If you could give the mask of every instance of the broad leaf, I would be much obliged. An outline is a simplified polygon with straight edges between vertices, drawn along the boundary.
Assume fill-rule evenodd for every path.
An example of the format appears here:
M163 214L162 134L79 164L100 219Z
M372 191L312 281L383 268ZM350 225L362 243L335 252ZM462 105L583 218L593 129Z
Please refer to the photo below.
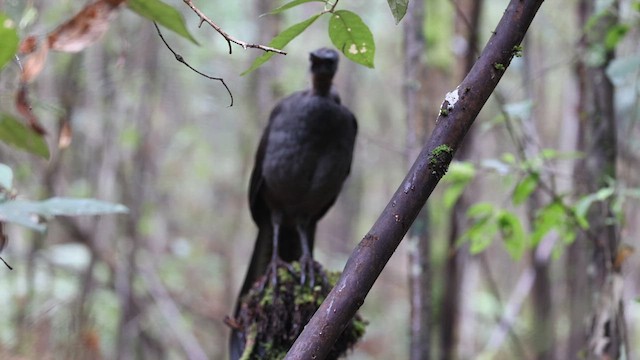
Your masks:
M185 21L181 13L171 6L159 0L129 0L126 5L133 11L144 17L156 22L161 25L191 41L196 44L198 44L194 37L189 32L186 27Z
M4 190L8 190L12 189L13 185L13 173L12 169L8 166L4 164L0 163L0 187L4 189Z
M269 44L270 47L280 49L284 48L287 44L300 34L314 22L316 21L321 14L317 14L309 18L286 29L275 37ZM243 72L241 75L245 75L253 71L269 60L275 53L271 52L266 52L255 59L250 68Z
M6 114L0 114L0 140L11 146L27 151L46 159L50 157L48 146L43 137L34 132L12 117Z
M522 257L527 247L527 244L525 232L518 217L513 213L506 211L501 211L497 216L497 224L504 242L504 246L513 259L518 260Z
M517 184L515 188L513 193L512 200L515 205L519 205L529 198L533 191L537 188L539 181L539 175L536 173L531 173Z
M19 38L15 27L15 23L3 13L0 13L0 44L3 44L0 47L0 69L2 69L6 63L12 59L18 48Z
M128 211L125 206L92 199L62 198L52 198L44 201L36 201L20 200L10 201L0 204L0 221L12 222L24 226L40 231L44 231L47 227L40 221L40 217L49 218L56 216L73 216L124 213Z
M371 32L368 27L357 14L347 10L339 10L334 12L329 22L329 35L335 47L340 49L347 58L355 62L371 68L374 68L375 43Z
M391 11L394 17L396 24L397 25L405 15L407 11L408 7L409 0L387 0L388 3Z
M273 15L273 14L277 14L294 7L305 3L312 2L326 2L322 0L294 0L292 1L287 3L267 13Z

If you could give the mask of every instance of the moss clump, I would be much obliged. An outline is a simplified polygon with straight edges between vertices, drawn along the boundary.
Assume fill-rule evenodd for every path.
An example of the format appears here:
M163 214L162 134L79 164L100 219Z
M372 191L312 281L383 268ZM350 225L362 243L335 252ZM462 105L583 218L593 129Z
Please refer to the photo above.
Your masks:
M449 146L445 144L442 144L434 148L429 157L429 169L433 175L440 177L444 176L448 168L448 165L451 161L453 157L453 149Z
M264 276L256 282L251 290L241 300L241 307L238 316L235 320L245 341L245 349L242 359L250 360L255 359L267 360L282 359L302 330L340 277L340 272L326 272L319 263L314 262L315 284L313 288L306 284L300 284L300 264L296 262L290 266L282 264L277 266L277 285L275 289L272 283L270 275ZM345 354L364 334L367 323L357 314L334 345L327 358L336 359Z

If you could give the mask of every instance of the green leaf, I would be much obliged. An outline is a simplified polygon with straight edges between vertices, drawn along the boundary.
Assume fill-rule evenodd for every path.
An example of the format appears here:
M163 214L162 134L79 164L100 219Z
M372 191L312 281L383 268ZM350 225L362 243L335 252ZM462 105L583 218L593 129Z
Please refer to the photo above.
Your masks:
M536 216L533 232L531 237L532 245L537 245L544 236L552 230L558 230L563 236L567 231L567 227L568 221L566 212L563 206L557 202L552 202L540 210Z
M501 235L503 239L505 248L514 260L518 260L522 257L527 247L526 235L522 225L518 217L513 213L503 210L498 213L497 218L497 224Z
M2 69L14 56L18 48L19 41L18 32L17 34L15 23L3 13L0 13L0 44L3 44L0 47L0 69Z
M498 230L498 227L495 221L490 221L488 218L474 223L465 234L464 237L468 238L470 245L469 250L471 254L477 254L485 250L489 246L490 246Z
M387 0L388 3L391 11L394 17L396 24L396 25L400 22L407 12L409 0Z
M199 44L189 32L186 27L185 21L181 13L171 6L159 0L127 0L127 6L133 11L142 16L159 24L191 41L196 44Z
M0 163L0 188L3 188L4 190L8 190L12 189L13 185L13 173L12 169L8 166L4 164Z
M50 156L48 146L43 137L37 134L9 115L5 114L0 114L0 140L13 147L18 148L39 156L45 159L49 159Z
M281 6L267 13L271 15L280 13L284 11L299 5L310 2L326 2L322 0L294 0Z
M357 63L361 64L370 68L374 67L375 44L372 33L366 25L357 14L347 10L339 10L334 12L329 22L329 35L335 47L340 49L347 58Z
M473 205L467 210L467 217L474 218L484 218L488 217L492 215L494 211L494 207L491 203L485 202L481 202Z
M91 199L63 198L53 198L43 201L36 201L20 200L10 201L0 204L0 220L14 223L31 228L38 231L44 231L47 227L40 221L39 217L50 218L56 216L72 216L93 215L123 213L128 212L127 208L121 204L117 204Z
M443 201L445 208L450 209L457 201L470 181L474 178L476 170L473 164L469 162L454 161L450 164L449 169L443 180L445 182L449 184L445 189L443 195Z
M537 188L539 181L539 177L538 173L533 172L528 175L521 181L517 184L515 188L512 196L512 200L515 205L519 205L529 198L533 191Z
M309 18L286 29L275 37L269 44L270 47L281 49L300 34L314 22L316 21L321 14L316 14ZM253 71L269 60L275 53L271 52L266 52L255 59L250 68L244 71L241 75L245 75Z
M629 25L625 24L618 23L609 28L606 35L604 42L606 49L613 50L617 47L618 43L622 40L629 30Z

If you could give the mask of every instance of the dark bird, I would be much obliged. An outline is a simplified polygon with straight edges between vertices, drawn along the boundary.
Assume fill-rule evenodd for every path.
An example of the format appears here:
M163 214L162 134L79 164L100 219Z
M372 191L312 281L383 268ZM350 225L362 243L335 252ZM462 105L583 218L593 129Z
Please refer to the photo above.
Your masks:
M294 93L280 101L272 111L258 147L249 187L249 201L252 217L259 230L249 268L235 310L238 316L240 298L249 291L256 281L265 274L270 274L270 281L276 282L276 268L279 263L301 262L301 282L314 283L313 259L312 255L316 225L334 203L350 171L357 128L356 118L349 109L342 104L336 91L332 89L332 80L338 68L338 53L332 49L322 48L310 54L312 85L310 89ZM244 344L235 330L231 339L231 359L237 359L241 354Z

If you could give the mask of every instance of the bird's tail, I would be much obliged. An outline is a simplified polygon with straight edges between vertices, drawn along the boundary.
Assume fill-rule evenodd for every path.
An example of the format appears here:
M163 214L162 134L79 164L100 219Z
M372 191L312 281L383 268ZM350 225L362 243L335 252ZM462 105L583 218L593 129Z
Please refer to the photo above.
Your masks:
M252 256L246 276L239 294L237 298L234 313L234 317L238 317L240 310L241 301L242 297L248 293L256 281L266 273L268 267L272 257L273 241L273 229L271 223L266 223L260 225ZM280 231L279 248L279 256L285 261L290 262L299 259L302 253L301 247L299 241L298 236L295 230L287 227L282 227ZM245 341L240 332L236 330L232 330L229 344L230 348L230 360L239 360L244 350Z

